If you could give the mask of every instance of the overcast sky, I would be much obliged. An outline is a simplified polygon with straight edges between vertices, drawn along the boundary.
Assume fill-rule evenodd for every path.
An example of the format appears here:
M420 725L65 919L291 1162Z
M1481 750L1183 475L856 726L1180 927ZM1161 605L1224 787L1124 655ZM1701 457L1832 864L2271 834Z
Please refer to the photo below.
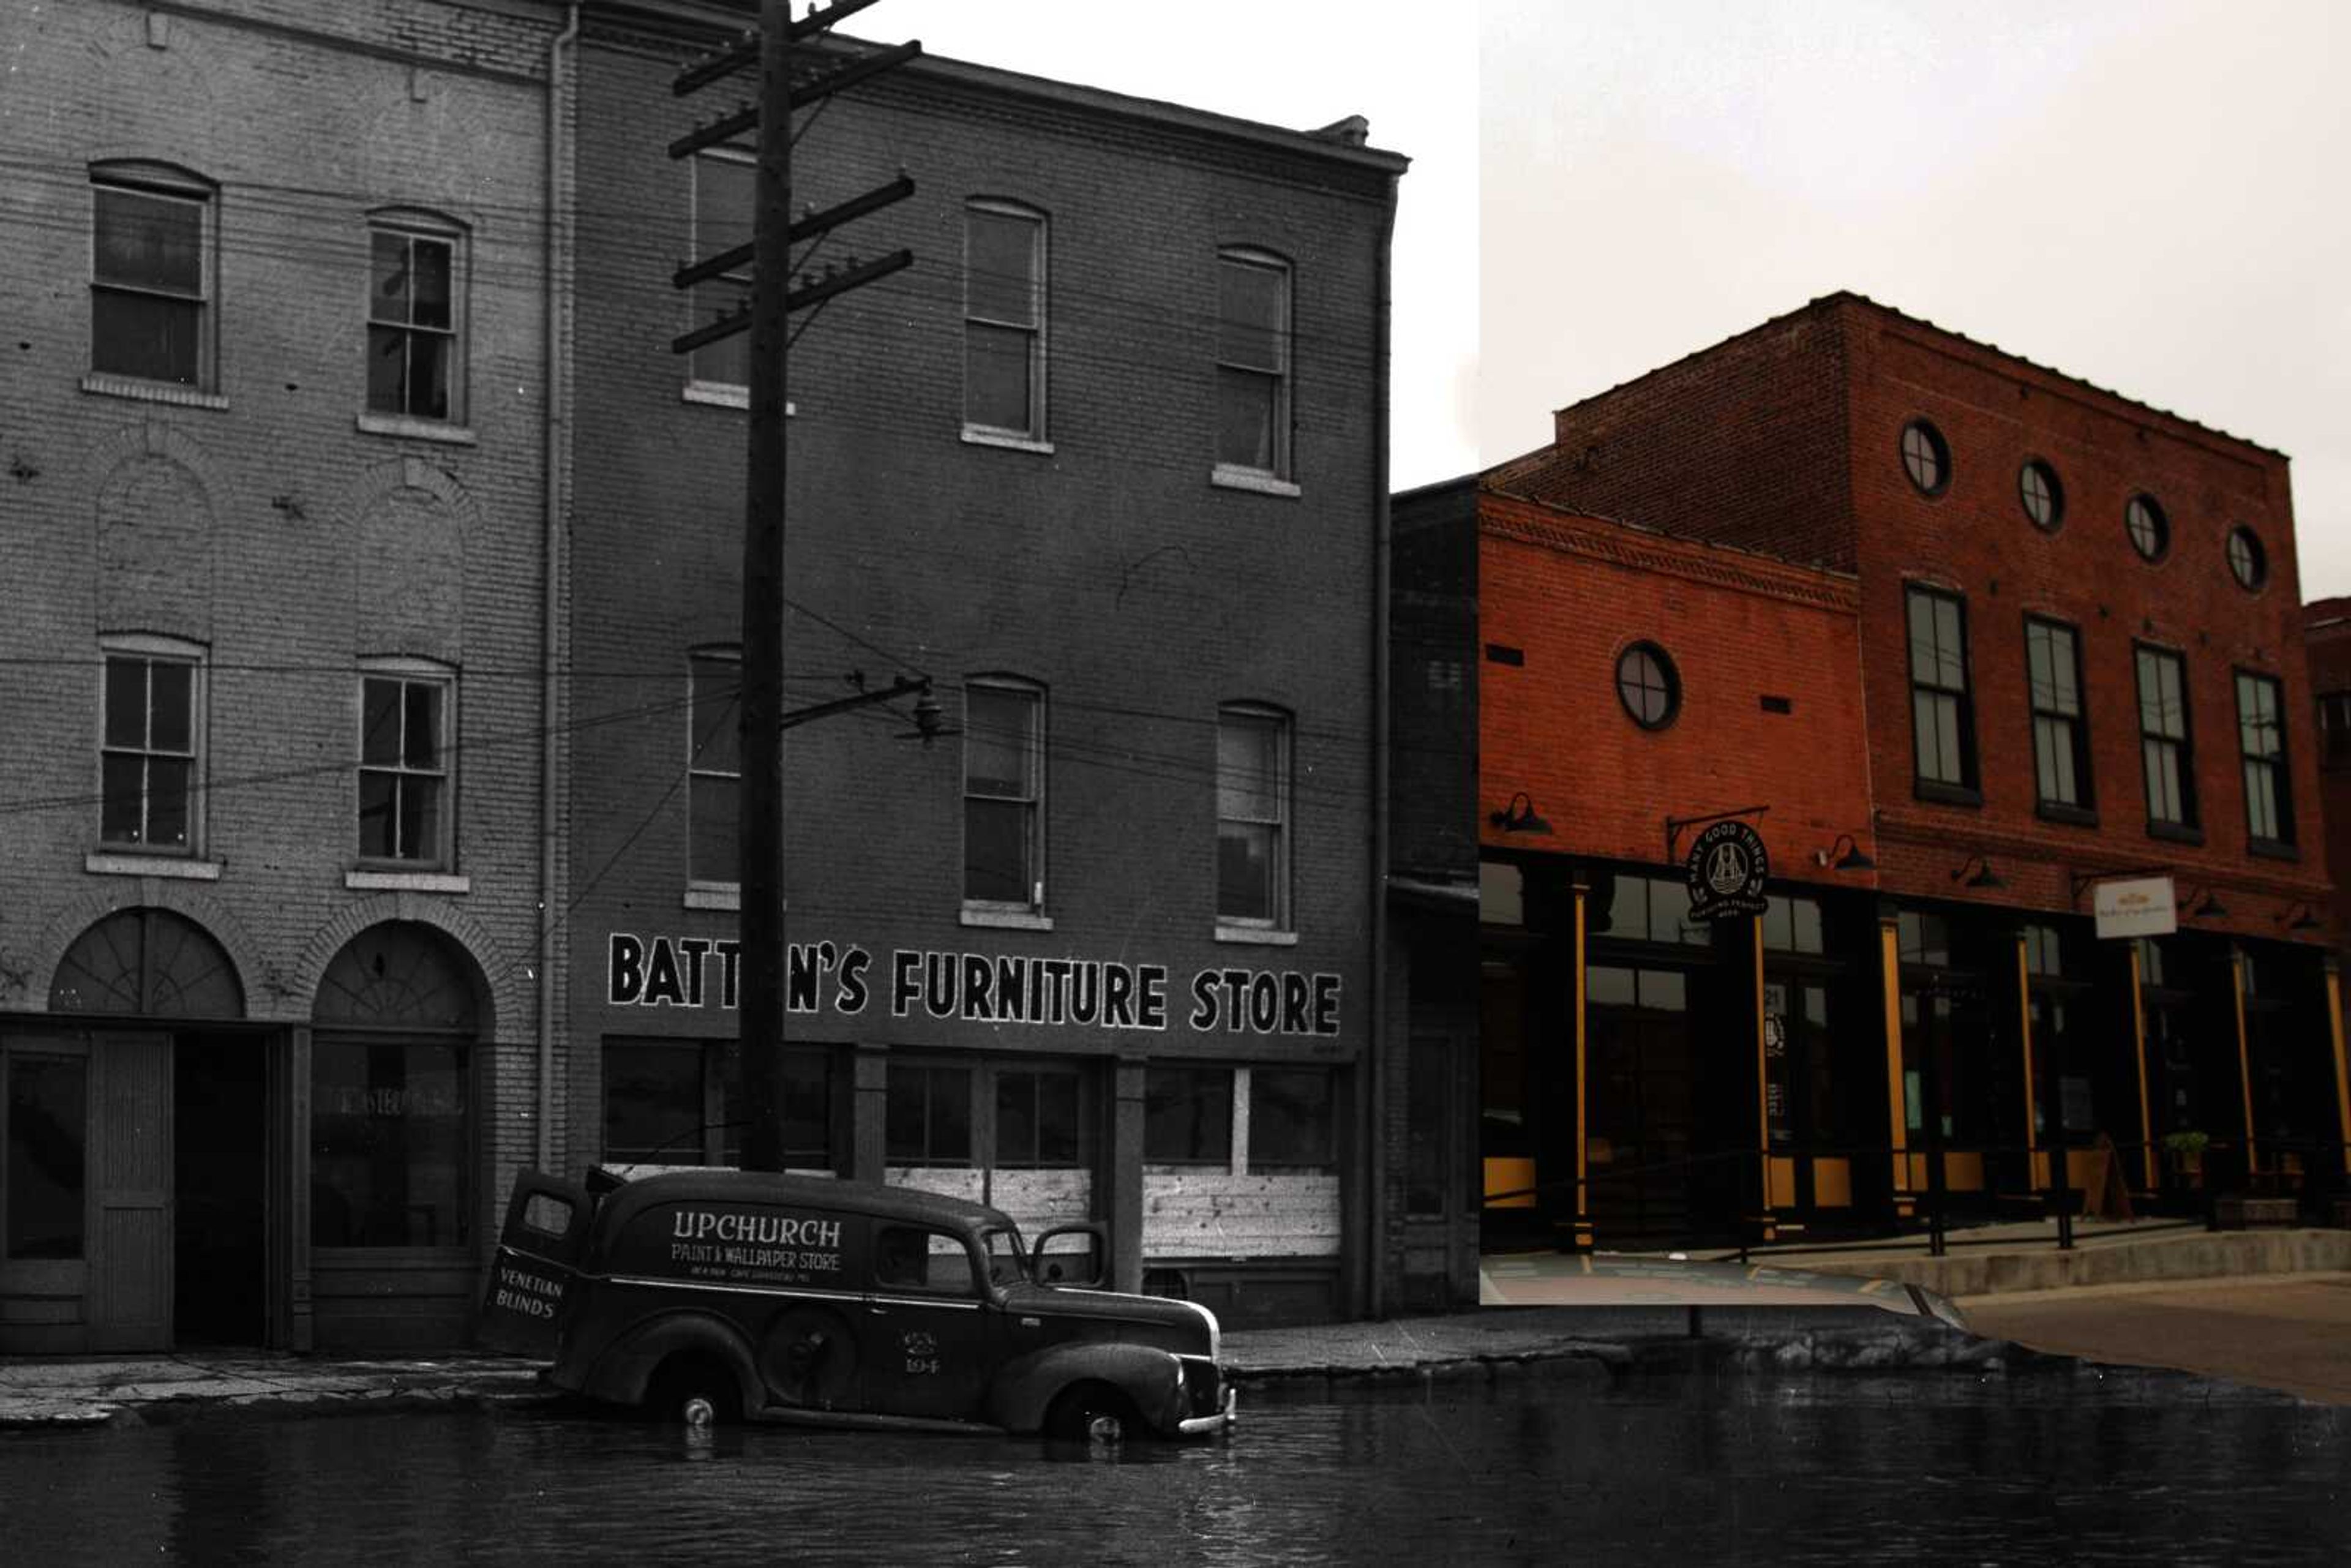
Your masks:
M1220 7L1037 0L1008 7L954 0L885 0L851 26L864 37L919 37L935 52L1304 129L1362 112L1376 144L1410 155L1396 233L1393 479L1401 487L1453 476L1541 444L1552 410L1843 287L2118 392L2289 455L2306 598L2351 591L2351 6L2321 0L1928 4L1891 0L1484 0L1482 6L1292 0Z

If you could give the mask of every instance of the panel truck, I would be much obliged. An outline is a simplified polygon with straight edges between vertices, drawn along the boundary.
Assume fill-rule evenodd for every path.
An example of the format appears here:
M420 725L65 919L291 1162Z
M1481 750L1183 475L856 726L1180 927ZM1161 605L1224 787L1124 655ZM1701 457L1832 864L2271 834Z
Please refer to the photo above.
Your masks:
M1235 1394L1218 1364L1219 1328L1200 1304L1101 1290L1107 1243L1098 1224L1057 1228L1027 1247L1010 1218L979 1203L892 1186L713 1168L672 1170L622 1181L599 1171L579 1186L532 1172L518 1176L482 1309L482 1340L503 1349L553 1357L547 1377L560 1390L695 1425L737 1419L872 1427L1001 1431L1098 1440L1145 1434L1176 1438L1223 1432L1234 1423Z

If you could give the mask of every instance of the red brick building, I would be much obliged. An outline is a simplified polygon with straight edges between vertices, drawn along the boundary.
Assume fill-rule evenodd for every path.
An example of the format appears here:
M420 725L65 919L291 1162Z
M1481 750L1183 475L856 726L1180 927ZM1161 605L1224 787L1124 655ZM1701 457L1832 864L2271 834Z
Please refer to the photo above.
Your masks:
M909 271L829 303L792 350L786 672L794 706L926 676L946 734L925 745L908 703L792 728L787 739L789 938L806 983L789 1012L787 1146L793 1166L987 1198L1028 1224L1098 1217L1112 1227L1119 1282L1188 1294L1240 1321L1367 1309L1389 1295L1380 1124L1406 1085L1384 1082L1380 835L1384 240L1404 159L1364 146L1360 121L1301 133L947 60L923 59L810 113L795 158L795 201L823 207L908 172L915 195L843 231L822 258L913 249ZM741 340L680 357L669 340L743 298L739 283L675 292L671 269L742 237L750 166L737 147L674 162L664 148L714 107L672 96L671 79L740 9L652 2L590 8L580 79L571 618L573 863L570 1103L574 1146L619 1163L716 1163L736 1148L734 723L746 390Z
M1539 841L1558 880L1670 875L1666 820L1753 805L1781 882L1815 884L1832 822L1872 862L1867 895L1821 894L1816 938L1785 984L1751 1002L1743 985L1713 1032L1753 1020L1766 1048L1759 1111L1681 1111L1678 1089L1618 1085L1667 1109L1665 1142L1643 1133L1646 1166L1688 1168L1688 1218L1762 1218L1753 1197L1820 1224L1844 1178L1857 1213L1904 1214L1929 1176L1982 1209L2028 1209L2050 1183L2046 1146L2062 1124L2074 1181L2094 1181L2111 1161L2143 1200L2187 1200L2161 1158L2165 1134L2204 1133L2212 1180L2306 1192L2339 1179L2337 1001L2284 458L1853 296L1838 294L1557 413L1554 444L1484 476L1481 609L1489 622L1531 587L1503 530L1526 528L1531 506L1608 515L1643 530L1799 563L1842 589L1851 619L1792 622L1670 581L1593 594L1559 570L1587 695L1557 698L1527 668L1483 664L1481 788L1489 858L1520 863ZM2102 882L2168 877L2177 933L2101 942L2089 915ZM1642 1042L1685 1027L1562 977L1541 985L1572 1018L1619 1008ZM1767 1143L1793 1161L1733 1186L1706 1170L1708 1156ZM1802 1105L1855 1152L1807 1154L1793 1114ZM1522 789L1552 832L1510 831L1503 813ZM1792 699L1792 746L1757 710L1771 694ZM1794 1066L1808 1032L1826 1043L1817 1083ZM1722 958L1749 940L1719 928L1693 940ZM1810 887L1785 887L1796 945ZM1588 1115L1614 1115L1604 1081L1593 1086ZM1558 796L1520 782L1565 767ZM1701 716L1701 699L1740 709L1738 723ZM1646 730L1641 704L1685 704ZM1606 714L1609 650L1625 702ZM1629 639L1646 639L1663 659L1631 659ZM1782 1050L1792 1078L1768 1082ZM1802 821L1822 846L1788 841ZM1675 939L1652 915L1646 940Z
M9 518L0 531L0 1351L164 1350L195 1342L295 1348L461 1343L507 1173L548 1157L550 962L539 924L558 877L542 773L550 711L541 677L549 593L548 79L565 7L527 0L392 0L361 7L246 0L162 6L91 0L7 9L0 130L12 173L0 210L0 289L11 320L0 402Z

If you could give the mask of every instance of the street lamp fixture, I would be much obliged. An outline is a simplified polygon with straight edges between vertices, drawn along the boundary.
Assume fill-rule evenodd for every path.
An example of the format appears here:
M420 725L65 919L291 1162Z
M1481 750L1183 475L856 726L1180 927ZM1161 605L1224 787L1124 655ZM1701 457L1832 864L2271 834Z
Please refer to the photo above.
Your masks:
M2228 915L2230 911L2208 887L2191 892L2179 906L2190 918L2217 918Z
M1982 855L1971 856L1949 873L1951 880L1967 888L1997 890L2007 887L2006 881L1996 873Z
M1852 833L1839 835L1828 849L1814 852L1816 864L1840 871L1857 871L1875 870L1876 864L1874 858L1862 851Z

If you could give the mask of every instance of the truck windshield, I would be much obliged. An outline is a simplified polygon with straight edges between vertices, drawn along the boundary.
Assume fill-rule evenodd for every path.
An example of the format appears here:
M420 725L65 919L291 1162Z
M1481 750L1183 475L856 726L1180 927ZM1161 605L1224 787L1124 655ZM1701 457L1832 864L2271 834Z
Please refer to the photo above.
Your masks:
M1008 1228L992 1228L983 1232L982 1239L986 1253L988 1279L991 1283L1000 1285L1024 1281L1029 1277L1026 1253L1018 1229Z

